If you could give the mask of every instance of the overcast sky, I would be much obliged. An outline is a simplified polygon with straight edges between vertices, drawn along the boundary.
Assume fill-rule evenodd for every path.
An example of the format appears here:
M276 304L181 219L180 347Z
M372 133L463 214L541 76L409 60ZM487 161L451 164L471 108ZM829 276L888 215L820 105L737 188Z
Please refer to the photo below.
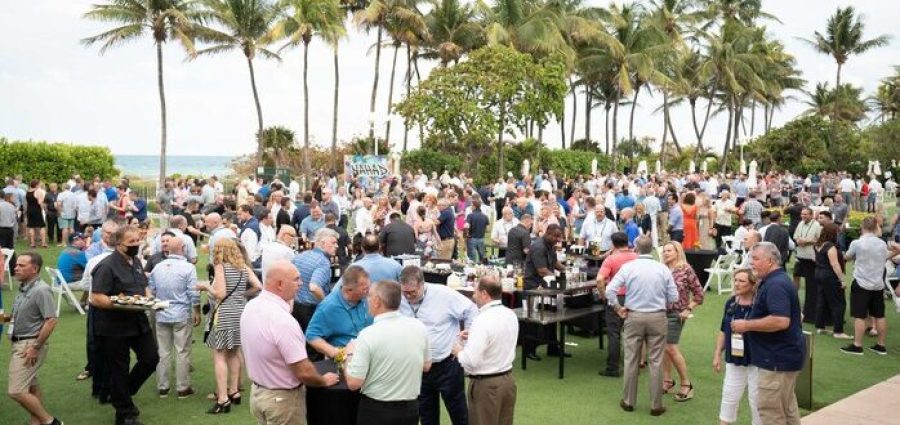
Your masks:
M4 33L0 40L0 136L16 139L46 140L109 146L114 154L157 154L159 149L159 107L157 90L155 52L149 38L114 49L101 56L96 48L84 48L78 40L110 28L109 24L86 21L80 17L96 0L32 0L6 2L0 11L0 27ZM183 51L176 45L165 45L165 80L169 118L169 155L237 155L255 151L253 137L257 124L246 62L239 51L185 63ZM872 93L880 79L892 72L891 65L900 65L900 10L892 0L835 1L831 0L765 0L763 8L783 21L768 23L769 31L785 43L789 52L795 55L809 87L820 81L834 81L836 66L832 58L816 53L796 37L810 37L815 30L823 30L827 18L839 6L853 4L864 17L867 39L882 33L893 36L892 45L850 59L843 72L843 81L863 86L867 95ZM349 38L340 46L341 78L339 138L346 140L355 135L366 135L375 55L365 54L376 37L349 26ZM282 62L255 60L256 76L266 126L281 125L294 129L302 142L301 53L300 49L286 52ZM333 74L332 51L315 39L310 52L310 132L314 143L329 145L331 138ZM635 135L661 138L662 116L651 112L661 104L661 95L649 96L643 91L635 118ZM383 135L392 49L382 51L381 78L378 94L376 131ZM680 141L694 143L689 109L675 110L673 120ZM726 118L712 121L704 143L723 144ZM775 115L776 126L806 109L802 102L793 102ZM602 108L594 110L591 138L603 140ZM394 100L401 99L405 51L400 51ZM555 123L545 130L545 142L551 146L560 146L559 128ZM403 121L394 119L391 138L397 149L402 145ZM627 135L627 108L620 111L620 136ZM583 105L581 101L575 138L583 137ZM589 3L607 6L609 1L595 0ZM426 73L434 64L423 64L420 69ZM417 145L417 137L410 136L411 148Z

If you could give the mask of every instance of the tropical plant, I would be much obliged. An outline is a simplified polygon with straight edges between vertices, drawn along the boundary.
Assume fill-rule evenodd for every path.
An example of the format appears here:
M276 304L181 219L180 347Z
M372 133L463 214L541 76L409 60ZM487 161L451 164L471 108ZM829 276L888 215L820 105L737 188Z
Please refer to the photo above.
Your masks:
M92 146L84 146L67 143L51 143L31 140L23 141L9 140L0 136L0 175L7 176L22 175L25 181L37 179L47 182L65 182L75 174L86 176L98 176L103 180L120 175L115 166L114 158L108 147Z
M100 54L105 53L109 48L124 44L149 34L152 38L156 52L157 72L157 82L160 105L160 140L159 185L163 184L166 174L167 130L167 113L163 71L163 44L169 41L177 41L184 49L189 57L197 56L193 37L199 21L205 17L205 13L194 7L194 2L183 0L109 0L105 3L92 6L91 10L84 14L85 19L114 23L115 27L97 35L83 39L82 43L88 46L101 43Z
M269 167L282 167L286 166L290 163L290 159L298 150L296 146L296 136L294 131L282 126L271 126L264 129L262 133L257 137L263 145L263 165ZM303 156L304 161L308 160L308 155L304 151Z
M870 99L874 110L878 113L876 120L880 119L882 123L886 120L894 120L900 112L900 66L894 66L895 74L882 80L875 93Z
M265 47L272 28L279 15L279 9L264 0L205 0L204 3L208 9L210 19L219 25L222 29L206 29L200 33L204 40L213 43L211 47L198 51L198 55L211 55L224 53L236 50L241 51L246 59L249 70L251 86L257 114L258 129L257 133L257 162L261 164L263 159L263 145L258 136L262 134L263 128L263 114L258 93L253 63L257 55L270 59L281 60L280 56Z
M442 67L446 67L451 63L457 63L462 56L472 50L484 44L484 33L476 18L474 10L470 4L460 4L458 0L431 0L432 10L424 19L429 33L431 37L420 56L426 59L437 59Z
M286 14L272 28L265 41L279 40L286 39L286 43L279 51L299 46L303 46L303 92L304 154L303 169L305 173L310 173L309 142L309 107L308 84L308 60L309 46L314 36L318 36L331 43L336 53L338 39L346 32L343 25L344 12L334 0L283 0L280 5L286 9ZM335 149L336 142L333 136L331 149Z
M844 84L839 88L830 90L828 82L817 84L814 91L806 93L810 100L803 102L811 107L805 111L804 115L816 114L822 117L840 121L857 122L865 118L868 108L862 96L862 88L853 86L849 84Z
M812 40L804 40L818 52L832 56L837 64L835 87L841 87L841 74L842 68L852 55L860 55L871 49L885 46L889 43L890 37L886 35L881 35L868 40L863 40L864 25L852 6L844 8L838 8L834 14L828 18L824 35L816 30Z
M384 22L385 28L392 40L391 44L394 49L389 83L387 105L387 117L385 129L385 140L390 142L391 122L390 116L393 102L393 94L398 54L401 47L406 44L408 54L406 83L410 81L411 50L430 38L424 18L417 9L415 0L394 0L388 3L388 8ZM404 143L404 151L406 147Z

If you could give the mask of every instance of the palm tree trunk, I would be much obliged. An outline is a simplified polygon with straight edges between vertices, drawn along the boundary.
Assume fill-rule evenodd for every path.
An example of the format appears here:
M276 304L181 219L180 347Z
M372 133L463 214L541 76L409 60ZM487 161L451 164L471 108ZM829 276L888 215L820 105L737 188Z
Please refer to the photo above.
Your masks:
M731 99L728 99L727 109L728 113L728 122L725 141L722 158L722 164L721 168L724 173L727 168L729 145L731 137L732 126L733 116L732 112L733 110L732 103Z
M331 158L332 170L337 172L337 165L338 161L337 154L337 139L338 117L339 89L339 66L338 45L335 43L334 50L334 84L333 107L333 124L332 133Z
M563 107L563 111L559 119L559 125L561 133L561 146L564 151L566 148L566 138L565 123L566 123L565 119L565 115L564 108Z
M399 45L395 43L394 48L393 60L391 73L390 78L388 97L388 103L386 111L387 117L386 121L385 142L390 145L391 116L392 98L394 86L396 65L398 56Z
M679 155L683 152L678 141L675 133L673 127L668 104L668 92L663 89L664 104L663 102L664 116L664 124L668 129L672 137L676 150Z
M706 112L703 124L701 128L699 136L700 140L704 137L707 127L711 113L711 109L713 104L713 100L711 96L708 99L708 103Z
M417 85L421 83L421 79L418 66L418 53L413 55L413 65L415 73L417 80ZM424 147L424 142L425 134L424 127L421 122L418 124L419 130L419 145L420 149Z
M613 114L612 139L612 151L614 152L616 148L617 142L617 125L618 109L621 97L621 90L617 88L615 99L614 97Z
M574 82L570 76L569 83L571 87L572 95L572 120L570 134L570 138L571 143L575 143L575 134L577 115L577 93L576 86Z
M606 155L610 155L610 128L609 121L611 105L609 100L607 99L604 106L605 112L605 151Z
M689 102L691 107L691 111L692 119L693 126L697 140L696 150L698 154L703 150L702 138L697 124L696 111L696 99L690 99Z
M309 150L309 108L308 85L308 63L309 43L304 43L303 66L303 88L304 110L304 141L303 164L304 173L309 174L311 170Z
M754 135L755 129L756 106L756 102L755 98L752 102L751 114L750 133L750 134L751 139Z
M768 123L767 132L770 130L773 125L774 115L775 111L775 107L774 105L770 108L769 113L769 118Z
M255 80L255 76L252 59L248 58L247 59L250 75L252 90L257 113L258 123L258 131L256 136L257 140L257 165L258 167L263 165L263 146L262 141L263 121L263 117Z
M498 133L498 177L502 178L504 173L504 163L503 140L503 136L505 125L505 107L501 106L498 123L499 124Z
M375 126L375 107L379 76L380 57L382 38L382 27L379 25L377 32L375 65L373 87L370 102L370 111L369 122L370 126L369 133L369 139L376 145L375 149L377 154L377 143L375 143L375 138L374 134Z
M160 102L161 132L159 167L159 176L158 180L159 188L162 189L165 184L167 157L167 116L163 74L163 67L162 44L159 42L156 43L157 57L158 87Z
M732 145L733 153L737 153L741 145L741 141L738 135L738 130L742 121L743 107L735 101L735 117L733 137L733 141Z
M412 65L411 50L409 45L407 45L407 72L405 77L406 85L406 97L408 98L410 94L411 88L412 69ZM402 152L406 153L407 149L409 130L410 129L408 124L404 119L404 130L403 145Z
M633 134L634 116L637 105L637 100L643 83L636 84L634 97L630 115L629 126L629 140L633 140Z
M836 83L836 89L840 88L841 81L841 77L842 65L839 61L837 64Z
M585 138L589 143L591 139L591 108L592 94L589 85L586 85L585 102Z

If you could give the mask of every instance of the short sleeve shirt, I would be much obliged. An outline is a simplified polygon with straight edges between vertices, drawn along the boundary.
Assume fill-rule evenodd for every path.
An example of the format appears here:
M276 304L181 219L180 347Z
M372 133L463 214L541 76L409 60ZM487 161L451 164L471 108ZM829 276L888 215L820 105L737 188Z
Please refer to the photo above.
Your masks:
M38 335L43 324L46 319L57 317L55 299L49 286L38 278L30 283L22 286L14 300L12 314L14 322L12 335L17 337L34 336Z
M543 238L539 238L533 242L527 255L525 260L524 281L526 289L534 289L540 286L543 282L543 278L538 274L537 270L541 268L549 268L552 272L556 259L556 252L544 242Z
M101 261L97 265L92 271L92 292L110 296L123 294L128 295L145 295L148 284L148 280L142 269L139 261L135 258L130 265L123 254L115 251ZM95 332L100 336L112 336L116 337L133 336L151 332L147 315L143 312L102 309L95 309Z
M747 332L745 336L753 355L751 364L762 369L773 371L798 371L802 368L804 361L805 349L800 322L800 307L798 295L791 280L783 269L777 269L764 277L758 287L758 291L753 303L748 320L764 318L769 315L790 318L789 328L775 332Z

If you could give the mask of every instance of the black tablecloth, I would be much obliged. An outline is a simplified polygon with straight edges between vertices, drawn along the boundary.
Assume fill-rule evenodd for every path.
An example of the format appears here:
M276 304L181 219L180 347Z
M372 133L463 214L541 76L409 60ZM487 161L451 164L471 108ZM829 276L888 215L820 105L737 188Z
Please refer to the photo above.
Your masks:
M697 275L701 285L704 285L708 279L709 275L704 269L710 268L719 255L718 250L686 250L685 253L687 262L689 263L696 274Z
M446 285L449 277L451 273L435 273L427 271L423 271L425 282L437 284L441 284Z
M358 403L360 399L360 393L348 389L343 378L336 386L322 388L308 387L306 395L307 421L309 425L356 425ZM319 373L336 372L336 364L330 360L324 360L313 363Z

